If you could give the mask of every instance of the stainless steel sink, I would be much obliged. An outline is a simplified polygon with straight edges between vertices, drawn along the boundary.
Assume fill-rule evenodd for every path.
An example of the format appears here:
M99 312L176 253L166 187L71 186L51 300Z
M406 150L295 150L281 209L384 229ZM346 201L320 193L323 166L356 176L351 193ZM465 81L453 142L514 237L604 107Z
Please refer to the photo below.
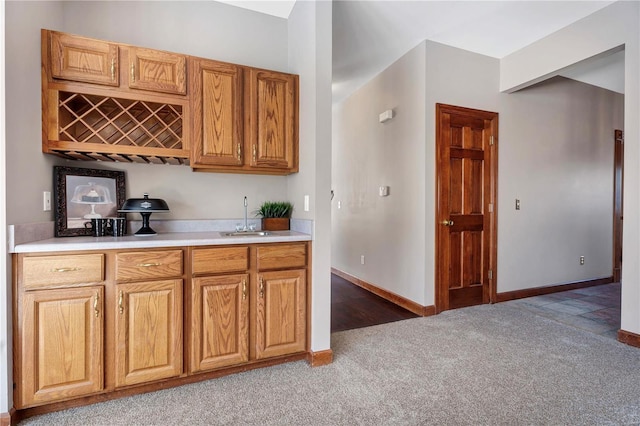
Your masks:
M246 236L266 236L271 235L271 233L266 231L238 231L234 232L224 232L220 234L223 236L231 237Z

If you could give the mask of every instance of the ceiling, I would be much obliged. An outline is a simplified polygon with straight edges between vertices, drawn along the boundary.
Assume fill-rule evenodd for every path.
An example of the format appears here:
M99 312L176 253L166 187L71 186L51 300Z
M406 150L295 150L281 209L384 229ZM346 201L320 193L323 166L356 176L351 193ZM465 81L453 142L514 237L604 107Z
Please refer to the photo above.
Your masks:
M614 2L612 1L540 1L518 0L494 1L431 1L333 0L333 102L341 100L356 90L421 42L426 39L496 58L502 58ZM563 71L561 75L622 93L624 89L624 52L617 53L582 63ZM269 14L287 18L296 1L260 1L230 0L223 2Z

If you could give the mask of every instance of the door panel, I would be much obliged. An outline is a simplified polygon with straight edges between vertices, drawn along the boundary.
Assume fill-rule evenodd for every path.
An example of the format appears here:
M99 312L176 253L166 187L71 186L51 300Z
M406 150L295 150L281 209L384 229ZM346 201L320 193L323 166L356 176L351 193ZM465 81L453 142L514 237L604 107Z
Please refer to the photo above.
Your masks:
M103 389L103 298L104 291L102 286L46 290L25 292L23 302L22 325L24 332L21 350L22 387L17 394L16 407L21 408L98 392Z
M495 113L437 104L437 147L438 158L437 167L438 199L436 247L437 255L436 273L437 311L489 302L495 290L491 276L495 271L495 234L496 148L497 124L498 115Z
M176 376L182 372L182 280L160 281L117 285L118 300L116 316L116 327L118 351L116 358L116 387L140 383Z

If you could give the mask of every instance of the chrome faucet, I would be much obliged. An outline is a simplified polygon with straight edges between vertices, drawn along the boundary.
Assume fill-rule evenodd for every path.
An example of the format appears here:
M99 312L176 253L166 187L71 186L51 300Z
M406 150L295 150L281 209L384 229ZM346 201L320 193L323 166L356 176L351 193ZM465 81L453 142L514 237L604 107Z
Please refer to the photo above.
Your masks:
M248 197L244 196L244 224L243 231L247 231L249 230L248 226L247 207L248 205L247 198Z

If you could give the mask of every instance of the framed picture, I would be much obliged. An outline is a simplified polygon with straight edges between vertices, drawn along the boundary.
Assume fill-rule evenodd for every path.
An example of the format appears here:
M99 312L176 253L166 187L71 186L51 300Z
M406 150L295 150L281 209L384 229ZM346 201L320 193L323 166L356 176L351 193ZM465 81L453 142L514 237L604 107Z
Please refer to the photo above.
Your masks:
M124 203L126 197L125 176L124 171L116 171L54 166L55 237L92 235L92 229L85 224L90 223L92 218L117 217L124 217L122 213L116 212Z

